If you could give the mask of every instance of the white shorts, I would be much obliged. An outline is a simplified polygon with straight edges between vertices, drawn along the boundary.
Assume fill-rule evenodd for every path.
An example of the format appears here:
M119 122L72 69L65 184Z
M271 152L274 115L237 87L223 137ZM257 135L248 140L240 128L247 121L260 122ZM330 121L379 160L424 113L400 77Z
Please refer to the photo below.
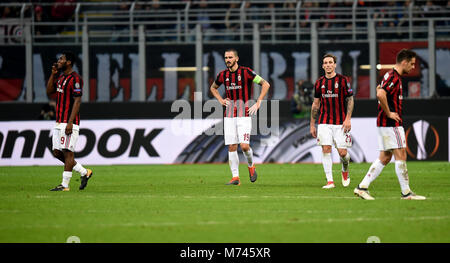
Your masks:
M341 149L346 148L350 148L352 145L352 140L350 132L344 132L342 126L343 125L320 124L319 123L317 133L317 144L322 146L325 145L331 145L329 146L335 145L335 147Z
M75 151L75 147L79 136L79 126L77 125L73 125L72 133L69 135L65 135L65 131L67 124L65 123L57 123L53 129L52 144L53 151L54 150L67 150L73 152Z
M400 126L398 127L377 127L378 131L378 138L379 150L382 151L389 151L393 149L406 148L406 142L404 128Z
M251 117L233 117L235 118L224 117L224 131L225 145L244 143L249 144L250 142L250 138L252 123Z

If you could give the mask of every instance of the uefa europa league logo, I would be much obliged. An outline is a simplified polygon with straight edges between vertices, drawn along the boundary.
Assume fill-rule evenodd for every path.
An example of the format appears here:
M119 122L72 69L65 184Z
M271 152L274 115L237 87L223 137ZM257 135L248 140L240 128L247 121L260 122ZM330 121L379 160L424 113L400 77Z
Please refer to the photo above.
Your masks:
M433 125L424 120L420 120L415 122L414 122L412 126L408 128L405 135L407 143L407 153L413 158L420 160L424 160L433 157L436 153L439 147L439 135L437 131ZM409 141L414 139L414 136L417 143L417 149L415 152L410 147ZM414 132L411 135L411 130Z

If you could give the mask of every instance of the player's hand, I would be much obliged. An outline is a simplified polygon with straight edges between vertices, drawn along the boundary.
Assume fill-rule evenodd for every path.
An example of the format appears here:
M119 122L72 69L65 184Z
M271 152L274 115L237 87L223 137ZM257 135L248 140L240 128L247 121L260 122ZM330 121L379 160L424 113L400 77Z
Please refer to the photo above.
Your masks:
M317 138L317 131L315 125L310 125L310 132L313 138Z
M224 99L223 99L219 101L223 106L228 107L230 104L230 99L228 98Z
M394 112L390 112L388 116L390 118L396 121L396 122L400 122L401 119L399 115L397 114L399 113Z
M52 73L50 74L55 75L58 73L57 64L58 63L54 63L52 67Z
M350 132L351 128L351 121L346 119L347 120L344 120L342 127L342 128L344 132L345 133Z
M65 132L66 135L70 135L72 132L73 127L73 123L69 122L66 127Z
M250 115L255 115L259 108L260 108L261 102L262 101L258 101L251 107L250 107L248 111Z

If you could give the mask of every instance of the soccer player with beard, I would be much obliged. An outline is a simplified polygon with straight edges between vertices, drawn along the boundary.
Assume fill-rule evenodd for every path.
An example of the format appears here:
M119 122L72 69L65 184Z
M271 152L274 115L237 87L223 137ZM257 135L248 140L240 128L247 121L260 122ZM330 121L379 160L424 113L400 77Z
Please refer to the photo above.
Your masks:
M406 153L406 141L402 118L402 103L403 99L402 94L402 86L401 75L408 74L414 69L417 56L415 52L407 49L403 49L397 54L395 67L386 73L383 78L381 84L377 86L378 112L377 119L378 141L380 153L378 158L373 162L366 175L358 186L354 190L354 194L366 200L375 200L369 193L368 187L379 175L383 169L391 160L394 154L395 159L395 170L401 189L401 199L410 200L425 200L426 197L418 195L411 191L409 184L409 178L406 163L407 154Z
M83 81L79 74L72 69L75 62L75 55L71 52L63 52L57 62L53 65L51 74L47 84L47 94L50 95L57 92L56 109L56 124L53 129L53 134L52 138L53 144L53 155L59 160L64 163L64 171L62 175L62 183L49 191L69 191L69 185L72 174L72 170L79 172L81 176L81 183L79 189L83 190L87 185L88 180L92 177L92 170L84 168L82 165L74 160L74 152L79 133L80 117L79 108L80 110L82 91L83 85Z
M239 157L237 151L238 144L240 144L242 150L247 160L250 179L251 182L255 182L257 178L257 174L253 160L253 152L250 146L250 137L252 121L250 115L255 115L259 108L263 99L270 88L270 84L249 68L238 65L239 58L238 53L235 49L229 49L225 51L224 58L227 69L219 73L210 88L211 92L214 96L226 109L224 115L224 133L225 145L228 145L228 151L229 163L232 174L232 180L226 185L240 185L239 172ZM255 104L249 108L248 102L252 97L253 83L261 85L262 89L260 94ZM225 87L226 95L225 99L219 94L218 89L223 83Z
M332 145L335 145L340 156L342 167L342 183L345 188L350 184L350 179L348 169L350 158L347 148L351 147L352 143L350 131L351 129L351 117L354 105L353 95L348 78L335 72L337 59L333 54L326 54L323 58L323 63L322 67L326 73L316 81L315 86L314 100L311 109L310 132L313 137L317 139L317 143L322 146L322 162L327 181L327 184L321 188L328 189L335 187L332 172L332 160L331 155ZM318 127L316 130L315 123L318 119Z

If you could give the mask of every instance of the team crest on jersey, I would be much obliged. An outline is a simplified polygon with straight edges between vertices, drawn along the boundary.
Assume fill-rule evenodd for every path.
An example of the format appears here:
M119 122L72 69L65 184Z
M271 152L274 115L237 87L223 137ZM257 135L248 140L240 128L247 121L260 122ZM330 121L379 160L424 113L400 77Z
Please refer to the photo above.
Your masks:
M338 89L339 85L338 86L338 82L335 82L335 89Z
M241 75L238 75L238 81L241 81Z
M402 95L399 95L398 99L399 97L399 100L401 100L403 99Z

